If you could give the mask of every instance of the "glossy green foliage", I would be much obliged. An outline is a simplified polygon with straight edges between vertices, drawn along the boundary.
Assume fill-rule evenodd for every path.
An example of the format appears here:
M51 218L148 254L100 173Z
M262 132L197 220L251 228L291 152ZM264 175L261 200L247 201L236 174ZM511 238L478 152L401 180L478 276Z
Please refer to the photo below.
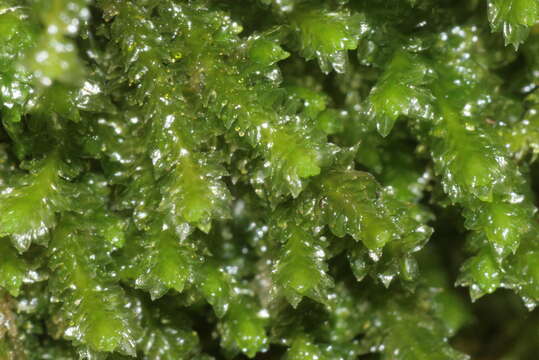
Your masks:
M117 229L110 227L104 214L87 214L90 218L95 215L97 219L86 225L80 215L65 214L61 220L53 235L49 245L50 255L49 267L55 273L51 280L51 289L61 306L59 315L65 323L64 336L87 347L89 353L96 351L118 351L131 355L135 354L135 338L137 330L133 310L128 307L123 290L116 283L114 277L107 268L109 254L115 247Z
M447 342L447 337L452 335L465 324L470 321L470 315L461 299L450 290L446 275L438 270L439 260L429 247L423 254L423 279L419 281L413 297L406 296L390 297L382 295L373 302L374 307L370 309L368 317L364 319L364 330L368 334L361 346L375 349L382 354L381 359L401 358L406 359L470 359L467 355L454 350Z
M181 243L175 233L164 224L160 227L156 226L140 235L134 235L122 250L120 258L120 277L133 281L135 287L148 291L153 299L161 297L170 289L181 292L187 283L192 281L194 268L198 260L195 245L187 242Z
M237 0L0 0L0 360L69 359L110 360L237 359L336 360L379 359L396 360L535 359L537 352L537 305L539 301L539 245L536 202L539 144L539 3L535 0L446 1L423 0Z
M305 337L298 337L294 339L284 359L290 360L294 360L317 359L327 359L327 358L320 348L314 344L309 338Z
M189 318L179 311L172 317L152 308L151 304L137 296L132 295L131 300L140 322L142 326L142 334L137 343L137 349L140 358L148 360L161 359L169 360L183 358L198 357L203 358L200 353L200 341L195 331L191 329Z
M28 270L28 266L25 262L8 243L4 241L0 247L0 251L2 259L0 266L1 280L0 286L14 296L18 295L24 279Z
M20 253L28 249L32 241L43 237L55 223L55 214L65 206L65 200L61 193L63 182L59 175L59 162L58 155L53 153L39 163L30 165L33 171L29 174L19 176L14 182L14 187L7 187L3 192L0 208L5 216L0 221L0 236L10 235L14 245Z
M304 295L323 303L328 303L328 290L332 285L332 280L327 273L327 265L325 261L326 254L324 249L327 245L325 239L319 234L314 233L309 227L303 224L297 224L293 221L289 222L286 218L291 215L286 213L282 215L285 219L279 219L272 234L275 240L282 241L283 245L274 266L274 281L276 286L273 290L277 293L281 292L294 307L298 305Z
M337 72L341 73L346 71L348 59L346 50L353 50L357 48L358 40L365 28L362 17L358 14L352 15L348 12L340 11L335 12L325 11L319 8L312 9L297 7L291 17L293 30L296 33L300 54L308 60L317 58L319 64L322 71L327 74L332 69Z
M213 308L214 313L219 319L218 328L221 339L221 346L230 354L234 355L241 351L252 358L258 351L267 349L268 341L265 326L267 315L267 311L259 306L252 293L231 273L224 268L215 260L209 259L207 263L200 268L197 280L197 290Z
M488 14L492 29L495 31L502 31L505 38L505 42L513 45L518 48L519 44L525 41L529 33L529 27L534 25L539 17L539 3L535 0L513 0L509 1L493 0L488 0Z
M429 107L431 100L428 91L424 90L421 86L428 82L429 76L433 72L421 60L411 54L405 52L397 51L387 65L384 73L370 93L371 112L376 122L377 129L382 136L387 136L392 129L397 118L403 115L407 116L428 117L432 111Z

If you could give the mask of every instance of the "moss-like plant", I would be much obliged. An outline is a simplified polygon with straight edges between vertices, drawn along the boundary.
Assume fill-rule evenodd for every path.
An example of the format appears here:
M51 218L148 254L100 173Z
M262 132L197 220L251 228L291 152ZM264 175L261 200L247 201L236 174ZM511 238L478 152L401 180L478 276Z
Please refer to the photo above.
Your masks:
M539 302L539 229L536 206L539 142L539 0L0 0L0 360L43 359L243 359L332 360L381 359L394 360L535 359L539 349L539 314L533 310Z

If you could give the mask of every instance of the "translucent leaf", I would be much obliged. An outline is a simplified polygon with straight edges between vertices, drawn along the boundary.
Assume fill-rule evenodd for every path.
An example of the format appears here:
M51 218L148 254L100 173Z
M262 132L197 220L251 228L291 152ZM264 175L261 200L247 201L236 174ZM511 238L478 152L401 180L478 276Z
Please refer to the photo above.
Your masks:
M459 117L457 109L453 108L446 102L442 100L442 111L444 118L443 122L436 126L436 131L441 135L441 141L436 143L432 153L436 168L442 175L445 192L455 201L462 201L469 194L476 197L482 201L491 201L495 187L504 187L515 173L510 171L511 162L506 158L500 148L496 146L496 142L489 133L472 125L467 126L466 120Z
M76 85L80 83L84 72L81 61L78 55L75 43L68 37L78 33L80 22L88 20L90 13L86 6L87 0L62 0L54 2L39 1L34 4L34 11L38 11L43 25L47 29L42 34L25 60L25 64L33 73L37 81L45 87L52 85L54 80L58 80L64 83Z
M0 48L0 110L2 114L2 120L4 123L13 122L19 122L24 111L25 106L33 91L31 84L30 74L17 66L18 63L28 50L35 42L36 32L32 22L27 20L28 13L26 9L11 2L6 2L2 4L2 12L0 15Z
M530 152L535 159L539 153L539 91L536 90L527 97L526 99L530 106L526 111L523 118L519 121L509 126L502 126L497 130L500 132L506 147L510 150L513 155L517 160L523 160Z
M249 296L239 296L232 303L227 313L218 326L221 336L221 343L224 348L233 351L240 351L245 354L250 358L253 358L257 352L267 350L269 340L266 334L265 326L267 322L268 315L267 310L261 309Z
M380 349L382 353L382 359L401 360L409 359L426 360L465 360L470 358L466 355L461 353L451 348L446 339L438 335L433 334L432 329L427 325L421 324L410 318L402 321L397 321L391 325L387 335L384 339Z
M159 31L163 25L146 18L144 6L130 3L118 4L112 28L122 57L126 63L126 67L123 80L139 84L130 95L132 101L139 107L143 115L142 121L149 122L149 141L148 152L154 166L156 180L162 181L160 190L162 197L158 210L169 215L169 222L183 238L196 226L205 233L211 229L211 220L227 218L230 198L229 191L221 179L227 173L211 153L199 154L198 149L205 142L211 140L215 130L210 121L197 121L199 116L186 102L182 95L182 90L178 84L182 81L164 63L175 62L178 56L172 46L168 51L160 47L163 36ZM183 24L183 19L177 18L173 21L179 25ZM177 8L165 7L164 14ZM145 43L143 51L134 48Z
M538 241L534 233L527 244L522 246L514 256L509 258L508 269L504 282L504 286L511 289L520 295L526 307L531 311L539 304L539 264L538 257L539 253L538 246Z
M15 186L4 188L0 195L0 211L3 215L0 219L0 236L6 236L10 235L14 245L20 253L27 250L31 243L48 233L49 229L54 227L56 222L56 213L66 205L61 192L64 181L60 179L58 174L60 163L57 154L53 153L40 162L32 165L31 173L20 178Z
M228 214L228 208L230 200L230 194L225 184L219 179L225 174L224 169L204 158L196 160L187 155L180 158L178 164L170 176L166 178L161 191L163 197L159 209L166 213L171 214L174 223L180 225L184 222L195 224L201 231L208 232L211 227L212 218L226 218Z
M324 250L325 245L320 236L305 228L290 221L283 221L279 225L282 229L275 229L272 237L283 244L276 261L273 266L273 291L277 294L284 295L291 305L296 307L305 295L315 300L327 304L329 300L328 295L328 289L333 286L333 282L327 273L328 268L325 262L326 254Z
M210 260L204 264L199 272L200 279L197 283L197 287L204 297L212 306L219 319L218 328L220 332L222 345L232 354L242 352L252 359L257 352L267 350L268 340L265 329L267 312L259 307L251 293L240 285L235 278L219 267L215 260Z
M476 63L460 55L467 47L472 51L469 39L474 33L474 29L464 29L459 32L455 31L446 41L463 44L461 49L440 44L438 63L435 68L439 81L434 82L431 87L436 98L437 118L433 123L430 134L434 137L432 144L432 155L436 172L441 175L444 190L453 202L461 204L464 208L465 224L469 229L484 232L496 257L500 260L515 252L522 239L531 228L535 209L527 194L526 183L522 178L517 165L505 150L501 140L484 122L480 121L484 108L489 101L488 89L492 89L495 85L492 77ZM464 83L474 84L466 88L462 87Z
M285 59L291 55L281 48L279 44L265 37L261 36L255 36L250 39L250 43L248 49L248 54L250 58L253 62L257 63L263 66L268 66L272 65L277 62Z
M423 288L416 291L414 297L408 297L403 294L393 297L387 301L380 298L375 301L371 319L366 325L366 335L363 341L363 345L368 352L381 354L381 359L402 360L410 359L463 360L469 359L468 356L452 348L448 341L448 336L455 332L454 328L446 327L445 319L437 316L453 316L451 312L442 312L440 306L445 303L443 298L438 295L448 291L440 288ZM429 304L422 308L419 304L422 300Z
M285 360L302 360L321 359L319 360L329 359L317 345L313 343L309 337L305 336L297 336L292 342L290 347L287 351L284 357Z
M50 266L53 271L52 284L53 292L62 304L62 320L64 324L64 336L80 344L84 344L92 351L102 351L106 352L119 351L131 355L135 355L135 341L138 330L132 310L127 302L123 291L106 270L106 266L110 261L106 245L98 235L80 229L81 218L65 216L53 234L50 246Z
M228 312L233 295L233 279L223 269L219 267L217 263L213 261L209 261L202 265L198 273L200 277L197 281L198 287L204 297L213 308L217 316L221 318Z
M498 257L503 257L510 253L514 253L517 249L522 239L532 228L533 224L532 220L535 210L533 206L529 201L525 195L514 195L516 200L504 201L496 197L492 202L473 205L470 210L465 211L466 223L467 227L473 230L483 231L492 247L494 254Z
M332 172L325 176L320 186L322 198L320 204L320 208L324 223L328 223L332 232L337 236L342 237L346 234L350 234L355 240L363 242L371 250L377 252L388 242L398 237L398 230L391 218L387 208L383 202L381 186L377 183L373 176L367 173L358 171L347 171L345 172Z
M137 346L141 359L148 360L172 360L200 356L200 344L198 336L196 332L189 328L188 319L178 315L170 316L169 314L162 312L157 308L152 307L150 303L143 302L138 299L133 299L141 317L141 323L142 331L141 335L138 339Z
M13 296L19 296L20 288L26 275L28 264L17 254L15 250L5 238L0 241L0 287L8 291Z
M539 19L539 3L535 0L488 0L488 16L493 31L502 31L505 38L506 44L512 44L517 50L521 43L525 41L529 33L529 27L534 25Z
M195 264L199 261L192 239L182 241L176 233L165 225L160 228L155 224L152 229L142 234L136 235L130 238L120 257L121 265L121 276L134 280L134 286L148 291L153 299L161 297L170 289L182 292L186 284L192 281Z
M442 172L444 188L446 192L454 201L462 203L466 208L464 214L467 219L466 224L469 229L484 231L497 256L504 257L518 248L521 239L531 228L532 219L535 209L525 194L522 184L514 176L519 173L514 164L500 150L495 147L496 141L477 129L465 130L462 124L455 123L447 128L447 137L445 141L437 144L434 150L434 159L437 170ZM446 114L446 121L451 121L453 115ZM497 192L506 195L493 195Z
M325 110L328 104L329 100L325 94L321 93L305 87L297 86L287 86L286 90L288 91L287 107L303 114L312 119L316 119L319 114Z
M430 104L432 97L427 90L421 87L432 77L430 69L418 58L412 55L402 51L397 51L386 68L384 72L372 90L368 100L370 104L369 111L370 115L375 121L378 132L383 136L387 136L392 129L395 122L400 115L429 118L432 114L432 109Z
M503 272L489 248L485 248L479 253L468 259L463 265L461 269L461 275L457 283L458 285L469 286L470 295L473 301L486 294L490 294L500 287L503 277Z
M263 164L263 173L268 174L270 179L274 179L272 189L276 194L285 193L287 187L293 196L297 197L304 188L306 184L305 180L320 173L324 160L328 158L331 148L322 142L320 138L314 134L308 134L305 124L297 123L271 130L267 133L270 143L268 143L269 155L268 161Z
M319 64L322 71L327 74L332 69L341 74L346 71L348 59L347 50L352 50L357 48L359 37L368 30L361 16L357 15L352 15L346 12L332 12L322 9L302 9L296 11L293 15L293 28L298 38L300 53L308 60L317 58Z

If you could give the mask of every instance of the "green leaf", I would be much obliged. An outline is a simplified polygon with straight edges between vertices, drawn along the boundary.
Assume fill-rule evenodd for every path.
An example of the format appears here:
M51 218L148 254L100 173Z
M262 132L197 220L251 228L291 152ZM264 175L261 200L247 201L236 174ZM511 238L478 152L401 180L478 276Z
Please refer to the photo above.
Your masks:
M368 274L379 281L387 288L396 277L405 282L411 282L420 278L419 266L414 254L421 250L430 237L434 230L426 224L433 216L415 204L403 203L393 200L393 203L389 202L394 207L392 215L398 226L400 236L386 244L381 255L373 254L368 248L360 246L355 243L348 245L347 254L352 270L358 281L360 281Z
M304 87L291 85L286 87L288 93L287 106L293 108L297 108L296 111L301 113L312 119L316 119L319 114L326 109L329 99L323 94Z
M512 44L517 50L521 43L525 41L529 33L529 28L539 21L539 3L535 0L488 0L488 16L493 31L503 31L506 44Z
M464 207L465 225L470 229L484 232L499 261L517 250L522 239L531 228L535 209L529 198L526 181L522 178L517 165L504 148L501 140L484 122L480 121L484 107L488 102L488 90L495 86L495 82L478 65L460 54L465 48L470 46L467 39L474 34L474 29L459 33L455 33L450 41L462 44L462 49L449 48L445 45L440 45L439 55L440 63L434 68L439 81L434 82L431 87L436 98L436 110L438 114L432 123L430 136L433 136L431 150L436 172L442 176L442 184L446 193L454 203L459 203ZM462 88L464 83L471 84L467 89Z
M363 346L367 351L380 353L382 359L403 360L407 359L466 360L468 356L452 348L448 341L448 335L454 333L455 328L446 326L448 318L441 318L437 316L455 316L452 312L440 311L443 304L447 304L440 295L449 290L438 288L424 289L417 289L414 297L403 296L396 298L384 300L380 299L375 300L374 307L370 321L366 325L366 335L363 341ZM423 299L427 305L422 308L420 303Z
M506 146L517 160L523 160L530 152L535 159L539 153L539 91L536 90L526 98L529 107L526 111L523 118L519 121L509 126L501 127L498 130L502 137Z
M494 256L489 248L483 249L477 254L470 258L462 265L461 274L457 282L458 285L469 286L470 295L473 301L474 301L484 295L492 293L500 287L503 277L503 269L501 269Z
M310 340L308 336L297 336L292 342L290 347L287 351L283 359L286 360L300 360L319 359L321 360L328 359L320 348Z
M90 13L87 7L88 0L78 0L72 1L62 0L52 2L46 1L37 1L34 5L34 11L39 12L41 22L46 31L43 31L25 60L25 64L32 72L36 80L41 86L48 87L56 80L67 84L76 85L80 83L84 72L81 61L78 55L75 43L68 36L78 33L80 23L88 20Z
M252 359L257 352L266 350L268 343L265 327L267 310L260 308L251 293L246 289L230 274L220 267L214 259L203 264L199 272L200 280L197 281L197 285L204 298L211 304L219 320L218 328L220 332L222 346L234 355L240 351Z
M506 287L511 289L519 294L524 302L525 306L531 311L539 304L539 267L538 259L539 251L535 230L532 236L528 239L528 243L522 246L519 250L513 257L509 258L508 269L504 282Z
M66 204L62 192L65 182L59 176L60 159L56 153L52 153L43 160L30 165L30 173L17 179L16 184L5 188L0 195L0 211L3 215L0 219L0 236L11 236L13 244L20 253L26 251L32 243L47 234L56 224L56 212L64 208Z
M106 352L119 351L131 355L135 355L135 342L138 330L135 320L133 309L129 308L124 292L107 270L107 266L110 261L109 253L110 249L99 235L89 229L81 229L80 225L82 218L65 214L56 230L53 232L50 247L50 258L49 265L54 274L51 286L55 295L61 303L62 319L64 326L64 336L78 344L86 345L92 351L101 351Z
M340 238L349 233L356 241L362 241L368 249L379 253L385 244L398 236L398 230L391 218L382 196L382 188L376 181L372 175L364 172L356 171L349 171L343 172L335 171L326 175L320 184L321 196L320 206L323 222L327 224L333 233Z
M182 292L186 284L192 282L195 264L200 260L197 255L195 246L190 238L182 241L178 235L166 225L157 223L152 229L142 234L137 234L130 238L120 256L121 267L120 276L133 280L135 287L148 291L153 299L159 298L171 289Z
M18 63L35 41L36 31L34 24L26 20L28 14L27 10L20 6L16 6L16 2L6 2L2 6L2 11L0 17L0 84L2 87L0 94L0 111L2 115L2 120L4 123L19 122L24 112L25 106L33 91L31 84L30 74L17 66Z
M267 350L269 340L266 333L265 326L269 316L267 310L261 309L255 302L251 296L243 296L239 295L231 304L225 316L220 323L218 327L221 337L221 343L224 348L233 352L240 351L245 354L251 359L259 352L263 352Z
M283 295L293 307L297 307L304 296L325 304L329 303L328 290L334 283L327 273L328 269L325 259L326 257L324 239L318 234L314 234L312 230L287 219L288 214L284 213L277 222L276 227L271 235L274 241L280 241L283 245L273 266L273 290L275 294Z
M308 60L316 58L322 71L327 74L332 69L339 73L343 73L346 71L348 60L347 50L353 50L357 48L359 37L366 32L366 24L361 16L344 11L330 11L323 9L305 9L299 8L293 13L292 18L293 30L299 44L300 54Z
M137 308L140 312L141 319L142 333L138 340L137 347L140 358L146 360L160 360L158 359L170 360L188 358L200 356L200 344L198 336L196 332L189 328L188 319L181 316L172 316L151 306L151 303L140 301L140 299L133 299Z
M480 127L476 127L472 124L468 125L466 119L462 119L458 113L458 109L453 107L444 100L440 100L441 113L444 118L435 127L436 135L440 134L441 140L434 145L433 157L437 171L442 173L445 192L455 201L463 201L470 195L486 202L490 202L497 187L502 188L510 182L514 173L510 168L512 164L489 133Z
M18 296L25 277L26 277L28 264L18 255L13 247L4 238L0 243L0 287L8 291L13 296Z
M250 38L250 43L248 49L248 55L251 60L256 63L262 66L267 67L287 58L291 55L281 48L279 44L263 36L255 36Z
M509 252L513 253L517 250L522 238L533 228L533 216L535 209L527 197L522 194L512 194L513 198L505 201L496 197L491 203L483 203L476 205L469 210L465 210L466 222L467 227L473 230L483 231L492 247L498 257L506 256Z
M462 360L469 359L469 357L449 347L447 340L442 337L434 335L431 328L427 325L418 322L413 318L409 318L404 320L398 321L391 325L387 335L383 341L382 359L392 359L399 360L410 359L425 360L429 359L438 360Z
M208 232L211 227L212 218L223 219L228 216L228 208L230 200L230 194L225 184L220 179L225 173L224 169L202 157L198 161L188 156L180 155L179 163L169 176L165 180L161 190L163 198L158 209L171 215L173 224L179 228L186 223L195 225L204 232Z
M431 94L422 86L432 78L431 70L417 57L403 51L397 51L387 66L377 83L373 88L369 96L369 114L375 121L378 132L385 137L390 133L397 118L402 115L408 116L428 118L432 115L433 110L430 103L433 99Z
M197 282L198 288L208 303L213 307L214 311L219 318L222 318L228 310L233 297L233 278L228 274L214 261L206 261L201 267L198 272L198 277Z

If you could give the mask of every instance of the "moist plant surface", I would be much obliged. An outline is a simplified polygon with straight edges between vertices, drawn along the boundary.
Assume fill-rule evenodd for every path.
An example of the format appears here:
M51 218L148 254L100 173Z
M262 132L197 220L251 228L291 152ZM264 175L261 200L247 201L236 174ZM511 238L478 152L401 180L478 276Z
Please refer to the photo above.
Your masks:
M0 360L52 359L127 360L225 359L342 360L533 360L539 349L539 227L536 203L539 175L539 0L0 0Z

